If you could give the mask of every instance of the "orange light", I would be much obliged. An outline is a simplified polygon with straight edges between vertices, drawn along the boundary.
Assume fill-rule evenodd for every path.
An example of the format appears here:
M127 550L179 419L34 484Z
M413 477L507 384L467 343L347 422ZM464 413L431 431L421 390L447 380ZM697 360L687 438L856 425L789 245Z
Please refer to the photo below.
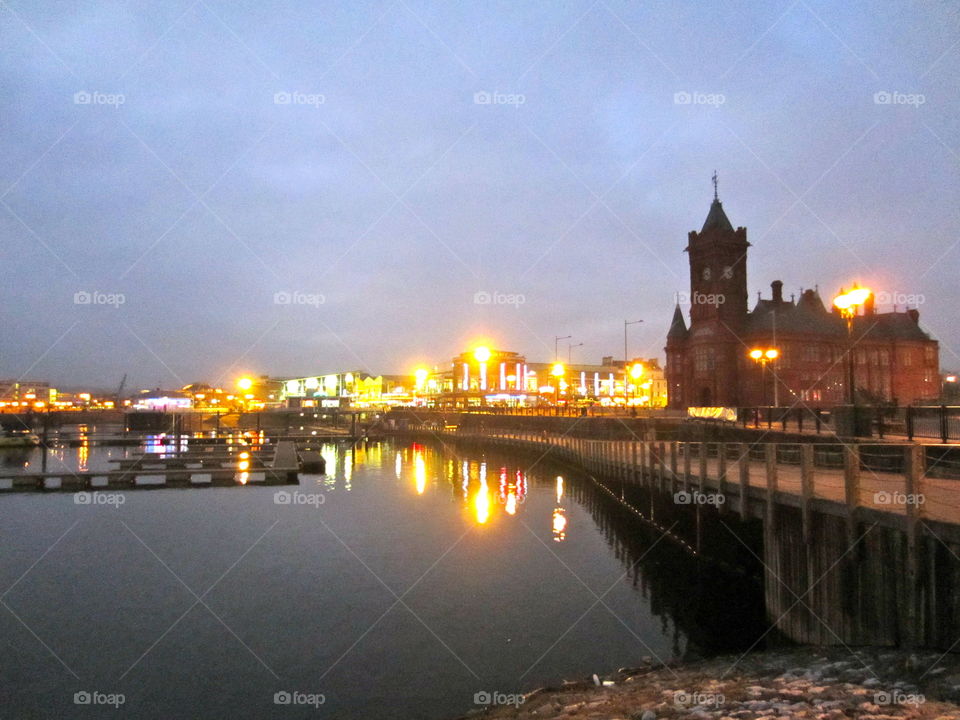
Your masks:
M762 358L764 353L761 349L754 349L749 352L749 356L753 359L758 360Z
M767 358L772 360L778 357L779 353L777 349L769 349L764 353Z
M565 369L563 363L557 363L552 366L551 373L554 377L562 377L565 373Z
M490 360L491 352L489 348L485 346L480 346L475 349L473 353L476 360L481 363L484 363Z

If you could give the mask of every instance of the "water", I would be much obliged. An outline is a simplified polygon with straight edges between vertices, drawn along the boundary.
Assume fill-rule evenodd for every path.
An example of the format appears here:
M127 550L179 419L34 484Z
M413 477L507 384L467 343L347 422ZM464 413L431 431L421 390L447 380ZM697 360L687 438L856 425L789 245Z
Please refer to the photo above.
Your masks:
M731 579L706 568L629 516L569 469L534 463L534 459L387 442L359 446L325 444L329 476L301 476L300 486L136 490L117 495L122 503L77 505L71 493L19 493L0 496L0 590L5 591L0 616L3 716L21 717L114 716L114 708L76 706L74 693L123 693L123 710L139 717L231 717L446 718L471 710L476 692L518 693L546 683L638 663L645 656L667 660L686 654L745 648L759 636L761 608ZM68 449L48 465L102 469L110 460L143 452L134 448ZM298 700L325 699L318 712L307 705L277 706L277 692L302 693ZM13 463L37 468L37 451Z

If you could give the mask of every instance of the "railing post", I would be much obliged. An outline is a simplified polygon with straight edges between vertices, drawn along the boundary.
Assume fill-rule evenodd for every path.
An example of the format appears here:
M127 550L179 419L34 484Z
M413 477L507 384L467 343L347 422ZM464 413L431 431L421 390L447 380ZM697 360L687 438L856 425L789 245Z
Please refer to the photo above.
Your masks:
M768 442L765 446L766 474L766 521L768 529L771 533L775 530L776 524L776 503L778 491L777 462L777 444Z
M925 452L922 445L909 445L905 449L905 475L907 558L906 577L905 587L909 593L907 610L908 646L914 647L922 643L924 636L923 628L917 626L920 613L921 595L918 581L919 571L919 559L917 537L919 506L917 500L921 492L924 470Z
M677 445L678 445L677 441L671 441L670 446L671 447L670 454L670 473L671 477L670 488L673 493L676 489L678 462L678 457L677 453L678 449Z
M721 442L717 444L718 464L718 486L717 488L719 495L723 497L723 502L718 504L718 509L722 511L724 505L726 500L726 471L727 473L726 443Z
M749 509L749 489L750 467L750 445L747 443L741 443L739 447L740 453L739 468L741 516L743 520L747 520Z
M663 490L664 484L666 477L666 462L665 443L661 440L658 445L658 486L661 491Z
M858 514L860 479L860 451L859 446L845 444L843 449L845 498L847 506L848 528L848 535L851 542L855 539Z
M631 465L631 478L632 482L637 483L637 442L632 440L631 445L631 452L632 456Z
M707 452L708 446L706 442L698 442L699 458L699 477L698 488L701 493L704 492L708 475L707 456Z
M814 483L814 446L808 442L800 445L801 503L802 536L805 543L809 543L812 537L811 530L810 502L813 495Z
M948 439L948 421L947 408L945 405L941 405L939 414L940 422L940 434L942 443L947 443Z
M689 441L684 443L683 448L683 465L684 469L683 486L684 491L689 491L691 483L691 444Z
M908 440L913 441L914 435L914 407L910 404L906 409L906 425Z

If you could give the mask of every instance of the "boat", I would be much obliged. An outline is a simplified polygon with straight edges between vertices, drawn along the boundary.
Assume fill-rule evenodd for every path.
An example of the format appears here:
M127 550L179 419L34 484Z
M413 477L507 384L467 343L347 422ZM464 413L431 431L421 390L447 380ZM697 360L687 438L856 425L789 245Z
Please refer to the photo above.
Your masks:
M40 440L38 436L28 430L18 430L4 429L0 431L0 449L5 448L18 448L39 446Z

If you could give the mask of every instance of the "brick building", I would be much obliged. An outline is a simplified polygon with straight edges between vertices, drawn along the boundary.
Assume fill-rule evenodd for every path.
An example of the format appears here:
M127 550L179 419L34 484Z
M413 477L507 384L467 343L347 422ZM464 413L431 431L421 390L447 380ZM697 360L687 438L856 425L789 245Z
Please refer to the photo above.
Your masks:
M847 402L848 349L852 348L858 402L895 402L903 405L937 399L939 391L938 343L919 327L919 310L876 312L871 298L854 319L849 338L845 319L814 289L802 290L798 298L784 299L782 281L771 282L771 298L758 300L751 311L748 307L747 278L747 230L731 225L716 194L701 232L689 232L687 248L690 270L690 321L688 326L678 303L666 340L666 373L670 407L709 406L737 407L775 404L790 406L799 403L827 407ZM763 364L749 357L750 349L777 349L778 357Z

